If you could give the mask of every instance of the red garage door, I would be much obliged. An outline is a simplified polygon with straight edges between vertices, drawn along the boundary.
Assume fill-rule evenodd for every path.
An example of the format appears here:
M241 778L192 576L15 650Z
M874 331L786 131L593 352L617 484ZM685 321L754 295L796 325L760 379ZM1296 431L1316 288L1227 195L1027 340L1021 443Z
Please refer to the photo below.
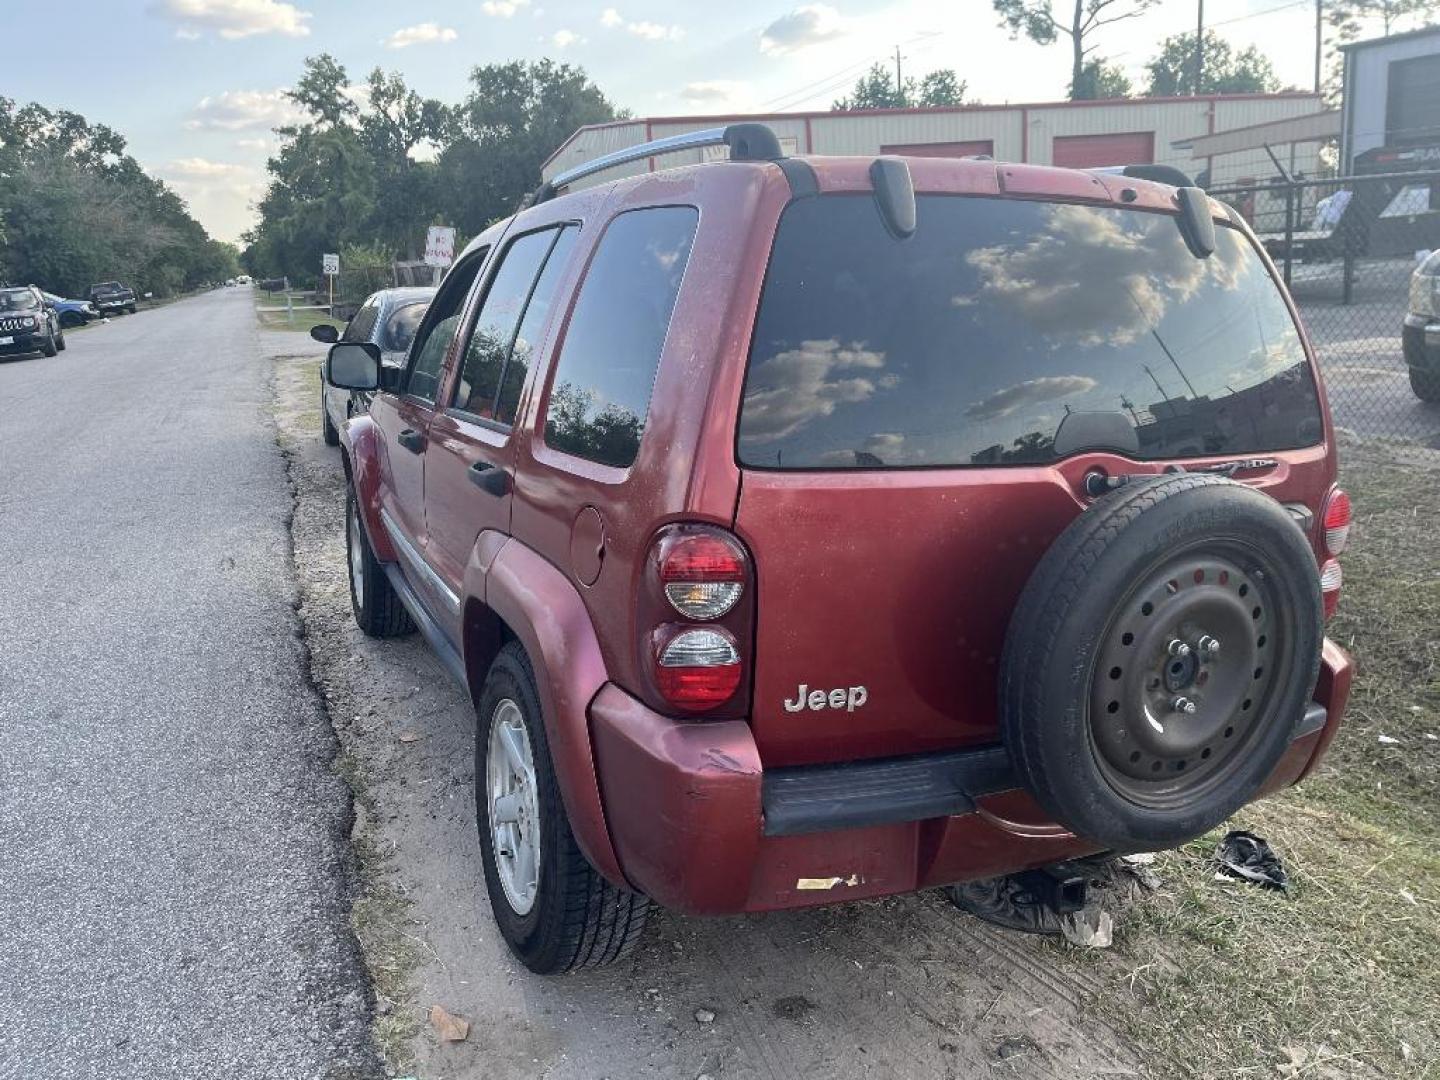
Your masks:
M1130 132L1110 134L1075 136L1058 136L1053 139L1052 159L1053 165L1072 168L1091 168L1105 166L1148 163L1154 162L1154 132Z
M906 156L949 158L993 154L993 140L974 140L972 141L927 143L911 144L889 144L881 146L881 153Z

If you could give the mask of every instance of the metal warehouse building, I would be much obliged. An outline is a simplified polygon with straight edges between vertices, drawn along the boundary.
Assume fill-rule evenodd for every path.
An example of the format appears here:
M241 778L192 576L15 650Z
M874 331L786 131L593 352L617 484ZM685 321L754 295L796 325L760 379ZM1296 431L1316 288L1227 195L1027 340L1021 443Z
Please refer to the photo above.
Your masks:
M1171 164L1193 174L1206 167L1206 160L1195 158L1189 148L1174 146L1205 135L1308 115L1324 109L1319 94L1294 92L1276 94L1218 95L1028 104L634 119L580 128L555 151L541 169L544 178L623 148L658 139L734 122L757 121L770 125L788 154L957 156L988 154L1000 160L1080 167L1137 163ZM586 180L583 185L601 183L656 168L654 159L612 168ZM659 167L724 157L724 146L668 154ZM1311 146L1294 165L1307 173L1314 173L1316 148ZM1255 171L1263 176L1271 170L1264 150L1251 151ZM1244 168L1251 162L1231 160L1231 168Z

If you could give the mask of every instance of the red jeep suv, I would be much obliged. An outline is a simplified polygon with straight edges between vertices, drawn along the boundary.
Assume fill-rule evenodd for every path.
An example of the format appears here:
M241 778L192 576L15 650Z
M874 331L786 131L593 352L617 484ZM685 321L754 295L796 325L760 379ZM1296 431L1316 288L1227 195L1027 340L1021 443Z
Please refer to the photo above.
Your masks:
M652 143L581 167L539 188L524 209L475 237L448 273L399 372L383 370L371 344L335 344L325 365L332 386L376 392L370 411L344 426L352 603L360 627L378 637L420 629L477 706L476 809L490 901L506 942L534 972L612 961L636 942L650 901L694 914L757 911L853 900L1003 875L1090 853L1178 846L1313 769L1338 729L1352 664L1322 628L1338 597L1350 513L1319 373L1290 299L1244 221L1172 172L1149 166L1097 173L979 160L784 157L768 128L743 124ZM730 160L665 169L561 194L598 169L723 141Z

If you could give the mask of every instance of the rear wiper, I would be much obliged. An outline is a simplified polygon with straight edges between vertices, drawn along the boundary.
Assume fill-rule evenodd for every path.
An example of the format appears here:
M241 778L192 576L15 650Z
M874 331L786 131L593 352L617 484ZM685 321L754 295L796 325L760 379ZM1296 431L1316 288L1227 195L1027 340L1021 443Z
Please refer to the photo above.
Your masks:
M1220 462L1196 468L1190 471L1208 473L1213 473L1231 477L1237 473L1278 467L1279 463L1276 459L1266 458L1243 458L1230 461Z

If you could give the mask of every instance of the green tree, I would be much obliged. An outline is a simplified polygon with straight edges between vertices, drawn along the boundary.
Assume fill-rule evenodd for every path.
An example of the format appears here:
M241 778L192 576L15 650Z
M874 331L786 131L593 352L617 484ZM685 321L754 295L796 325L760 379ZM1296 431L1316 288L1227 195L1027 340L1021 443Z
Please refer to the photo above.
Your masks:
M993 8L1014 37L1023 34L1037 44L1046 45L1054 43L1062 35L1068 38L1071 50L1071 73L1070 84L1072 96L1086 88L1085 66L1099 46L1095 39L1103 28L1115 23L1139 17L1160 0L1074 0L1072 12L1064 19L1057 19L1053 13L1051 0L992 0Z
M519 61L475 67L470 74L471 93L450 113L445 146L439 157L438 203L449 223L466 235L476 234L497 218L513 211L521 198L539 183L541 166L554 148L579 127L617 119L622 116L580 68L546 59L534 62Z
M903 85L897 86L893 71L889 66L877 63L858 79L850 96L835 101L831 108L837 111L884 108L903 108L915 106L962 105L967 85L952 69L938 69L927 74L918 83L913 79L905 79Z
M1200 93L1257 93L1278 91L1280 82L1269 59L1253 46L1237 51L1223 37L1208 29L1204 34ZM1159 53L1146 64L1149 80L1146 93L1151 96L1182 96L1196 94L1196 35L1192 32L1173 35L1162 42Z
M1119 66L1108 64L1099 59L1087 60L1082 70L1080 85L1071 85L1069 94L1070 100L1097 100L1131 96L1133 88L1129 79Z
M1402 29L1411 29L1432 21L1440 12L1440 0L1330 0L1326 13L1327 20L1342 41L1353 41L1361 36L1367 24L1376 25L1386 37Z

